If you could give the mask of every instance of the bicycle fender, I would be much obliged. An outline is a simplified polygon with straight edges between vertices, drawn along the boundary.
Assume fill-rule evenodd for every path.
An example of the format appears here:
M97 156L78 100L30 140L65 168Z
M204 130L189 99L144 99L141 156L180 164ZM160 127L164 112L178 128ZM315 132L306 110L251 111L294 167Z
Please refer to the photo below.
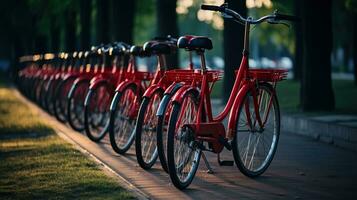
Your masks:
M84 106L89 106L89 103L91 102L89 102L93 92L92 88L91 90L90 88L87 94L84 102Z
M159 105L159 107L157 111L156 116L161 116L165 114L167 107L171 100L173 95L182 87L182 84L180 83L174 83L167 88L164 93L164 96Z
M189 85L185 85L181 87L175 94L172 99L173 102L181 104L183 99L183 98L187 92L191 91L195 91L195 92L199 93L198 89L195 87Z
M127 85L133 84L137 86L137 84L133 81L132 81L127 80L122 82L116 87L115 91L117 92L121 92L127 87L129 86Z
M233 138L236 133L235 127L235 123L237 122L238 113L239 111L239 107L244 99L243 99L246 94L249 90L250 89L250 85L249 84L245 84L239 91L238 94L235 99L228 119L228 123L227 130L228 130L227 134L228 138Z
M118 102L118 95L128 87L131 85L135 85L133 86L137 87L137 84L134 82L130 81L129 83L129 81L126 81L122 82L122 83L118 85L117 90L116 88L115 93L110 105L110 111L114 111L116 106Z
M68 74L64 76L63 80L65 81L69 79L74 79L78 77L78 74Z
M159 85L157 84L153 84L155 85L152 85L148 88L146 90L143 95L143 97L147 97L150 98L154 93L157 89L161 89L163 88Z
M92 89L96 88L97 87L101 84L106 83L104 84L109 84L109 81L107 79L101 78L97 78L99 79L95 79L94 82L92 78L89 88Z
M178 89L179 89L184 85L181 83L174 83L172 84L165 90L164 95L166 94L170 94L172 95L178 91Z
M164 114L166 111L166 109L171 99L172 95L170 94L165 94L159 105L159 107L157 111L156 116L160 116L164 115Z
M90 79L86 77L78 77L74 82L68 94L67 98L70 99L71 95L72 96L75 89L78 84L85 81L90 81Z

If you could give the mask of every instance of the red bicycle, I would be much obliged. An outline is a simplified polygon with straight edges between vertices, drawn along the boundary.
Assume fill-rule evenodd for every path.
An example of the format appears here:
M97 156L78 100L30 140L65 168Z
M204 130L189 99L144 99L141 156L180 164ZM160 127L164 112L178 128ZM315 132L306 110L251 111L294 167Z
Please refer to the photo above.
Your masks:
M193 37L187 41L186 37L179 38L178 46L182 47L181 43L186 43L185 49L197 51L201 58L202 82L199 87L185 86L179 89L173 98L173 106L171 110L168 128L167 154L169 171L171 180L177 188L184 189L192 182L198 167L202 151L209 151L217 154L219 165L232 165L233 161L221 161L219 156L224 147L233 151L234 161L241 172L247 176L254 177L261 175L269 166L274 156L278 143L280 131L280 111L275 89L277 82L286 78L287 71L282 69L271 70L255 69L249 69L248 59L249 51L249 39L250 25L265 22L277 24L287 20L295 20L296 17L276 13L254 20L250 17L246 19L234 11L227 8L227 3L220 6L201 5L201 9L222 12L223 16L245 25L245 31L243 57L228 101L222 112L213 118L209 86L210 80L210 74L205 65L204 51L213 47L210 39L206 37ZM222 122L229 114L227 132ZM206 164L208 163L203 153L202 156Z
M171 38L167 39L147 42L144 46L144 49L152 54L157 56L159 62L156 71L156 75L149 88L145 92L142 98L143 98L138 114L137 121L135 128L135 139L136 137L135 145L137 161L142 168L147 169L151 168L158 158L157 139L156 129L158 128L158 120L156 114L159 108L160 103L166 94L171 94L184 84L192 84L193 80L191 74L194 73L192 59L191 59L187 69L179 69L166 71L165 56L169 54L176 53L177 45L177 39ZM178 81L178 76L182 78ZM179 82L180 86L175 84ZM190 54L190 59L191 58L191 51ZM183 80L182 77L186 77Z
M96 65L94 68L94 72L96 75L91 79L87 94L86 95L84 103L84 129L87 135L92 141L97 142L104 138L108 131L110 111L109 112L110 103L114 95L115 91L115 87L123 81L123 75L127 72L122 72L125 70L117 70L117 66L113 65L112 58L113 58L112 51L112 45L107 45L97 51L101 55L101 59L100 66ZM123 43L125 47L124 51L128 50L129 46Z
M68 121L70 125L74 130L79 131L83 131L85 127L84 119L85 115L85 110L84 105L85 99L88 93L90 85L92 79L97 79L101 72L100 70L95 71L95 64L101 64L103 59L99 59L103 56L98 54L98 49L103 47L101 46L97 47L93 47L91 51L88 56L86 67L85 67L83 72L74 82L68 95L67 114ZM124 54L126 50L126 45L119 43L113 43L109 48L108 55L102 55L107 56L110 62L109 63L111 66L111 73L116 76L123 67L123 60Z
M134 139L134 129L139 108L142 98L144 92L148 86L148 82L150 82L149 84L155 80L153 74L149 72L138 71L136 68L136 57L148 57L151 55L140 46L132 46L130 49L130 55L129 64L126 72L124 77L125 81L121 82L117 87L115 91L115 94L111 102L110 108L109 131L110 142L112 147L114 151L120 154L124 154L130 147Z

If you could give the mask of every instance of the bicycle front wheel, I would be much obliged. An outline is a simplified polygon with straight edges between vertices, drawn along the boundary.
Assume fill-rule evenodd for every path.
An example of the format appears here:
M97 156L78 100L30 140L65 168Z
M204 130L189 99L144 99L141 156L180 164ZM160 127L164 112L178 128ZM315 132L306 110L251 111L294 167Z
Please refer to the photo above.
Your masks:
M85 121L84 125L85 131L89 139L95 142L98 142L104 138L108 130L110 110L109 110L112 97L113 90L110 84L103 83L91 89L87 93L86 97L84 111L84 121Z
M85 81L81 81L76 84L72 86L71 90L68 96L67 113L68 122L73 129L77 131L83 131L84 129L84 104L85 98L88 92L90 84L90 80L83 80Z
M195 123L198 113L198 95L192 91L187 93L186 93L181 104L174 103L170 117L169 122L168 132L167 151L167 158L170 177L173 184L179 189L183 189L189 186L193 179L195 175L198 168L201 155L201 150L198 146L199 142L195 140L195 133L186 126L186 124L191 124Z
M137 120L136 129L135 127L136 132L135 136L136 138L135 147L137 160L140 166L144 169L149 169L153 166L156 161L158 157L157 145L157 136L156 132L157 126L157 118L156 113L163 96L163 90L159 89L149 98L144 98L140 108Z
M280 133L280 114L278 101L273 89L270 84L265 83L259 84L256 90L259 113L263 123L263 128L259 125L256 117L254 105L254 101L251 91L247 92L239 108L239 113L235 128L236 134L232 142L233 153L236 164L240 171L245 175L249 177L255 177L264 173L269 166L273 158L276 151Z
M114 151L120 154L124 154L128 151L134 140L135 134L135 127L137 114L140 104L141 99L141 95L137 93L138 88L134 85L130 85L125 89L121 92L117 92L113 98L110 119L109 133L111 145Z

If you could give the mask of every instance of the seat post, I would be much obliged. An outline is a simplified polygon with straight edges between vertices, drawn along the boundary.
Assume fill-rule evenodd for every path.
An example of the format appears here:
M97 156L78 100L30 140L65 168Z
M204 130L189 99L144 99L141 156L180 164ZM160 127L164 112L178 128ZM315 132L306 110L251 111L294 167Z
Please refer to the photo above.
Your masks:
M156 57L158 57L158 66L160 69L161 70L165 70L167 68L166 63L166 58L164 54L160 54Z
M197 51L197 52L200 57L201 61L201 67L203 75L205 72L206 74L207 69L206 64L204 52L204 50L201 50Z

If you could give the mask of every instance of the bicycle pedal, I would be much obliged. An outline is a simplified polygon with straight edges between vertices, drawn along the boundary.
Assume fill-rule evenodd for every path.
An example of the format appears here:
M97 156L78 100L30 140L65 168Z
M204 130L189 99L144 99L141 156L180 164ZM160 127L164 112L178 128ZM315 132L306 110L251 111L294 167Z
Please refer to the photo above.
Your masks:
M234 165L234 161L226 160L222 161L220 161L219 164L221 166L233 166Z

